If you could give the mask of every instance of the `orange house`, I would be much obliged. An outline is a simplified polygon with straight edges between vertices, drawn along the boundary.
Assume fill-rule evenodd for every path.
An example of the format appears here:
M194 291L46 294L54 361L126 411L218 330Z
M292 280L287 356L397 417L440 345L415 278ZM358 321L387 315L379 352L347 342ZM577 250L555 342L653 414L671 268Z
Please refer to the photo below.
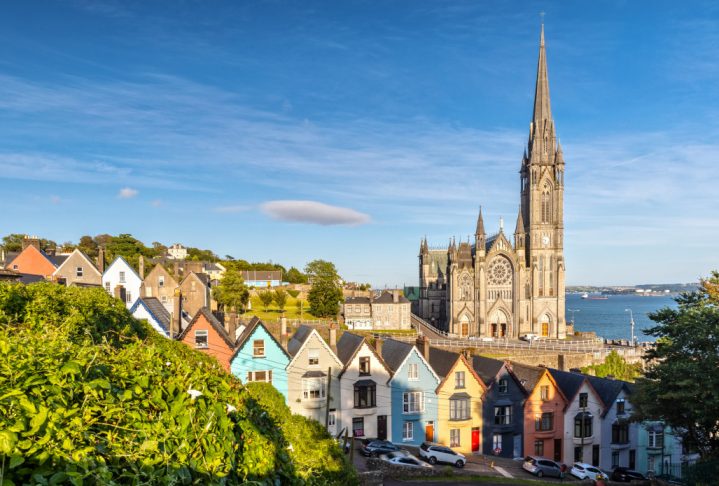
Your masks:
M541 456L561 462L563 450L564 422L564 410L568 402L564 395L547 368L530 366L512 362L512 370L520 380L528 395L524 407L524 451L525 455Z
M176 338L191 347L212 356L216 358L223 368L229 371L230 367L230 360L235 348L235 340L227 332L223 326L206 307L202 307L196 314L188 326Z
M57 267L47 254L33 245L28 245L5 267L9 269L20 273L48 277L54 273Z

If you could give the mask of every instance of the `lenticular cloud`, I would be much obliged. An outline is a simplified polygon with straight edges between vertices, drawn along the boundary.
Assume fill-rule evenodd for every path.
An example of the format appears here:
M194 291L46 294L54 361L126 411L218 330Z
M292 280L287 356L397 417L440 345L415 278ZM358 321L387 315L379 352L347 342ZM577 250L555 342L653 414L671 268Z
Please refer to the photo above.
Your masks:
M366 214L347 208L329 205L314 201L290 200L267 201L261 205L262 211L269 216L274 219L293 222L299 222L322 225L326 226L331 225L358 225L365 224L370 222L370 217Z

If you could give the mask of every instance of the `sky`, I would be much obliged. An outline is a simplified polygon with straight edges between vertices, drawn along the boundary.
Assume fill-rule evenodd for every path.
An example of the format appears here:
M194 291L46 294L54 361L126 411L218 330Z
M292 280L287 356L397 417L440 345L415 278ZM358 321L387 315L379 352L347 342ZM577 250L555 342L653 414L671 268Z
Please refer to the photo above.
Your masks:
M181 243L252 261L271 261L301 268L316 257L334 261L345 280L369 282L378 287L418 284L418 246L425 235L431 246L446 245L452 235L463 240L473 233L480 204L488 233L496 232L502 217L511 233L519 204L519 168L531 118L541 13L544 18L552 109L565 157L565 248L567 285L613 285L694 281L719 267L719 195L719 6L714 2L634 1L579 2L433 1L219 1L12 0L0 3L0 235L25 232L63 242L85 235L130 233L144 242Z

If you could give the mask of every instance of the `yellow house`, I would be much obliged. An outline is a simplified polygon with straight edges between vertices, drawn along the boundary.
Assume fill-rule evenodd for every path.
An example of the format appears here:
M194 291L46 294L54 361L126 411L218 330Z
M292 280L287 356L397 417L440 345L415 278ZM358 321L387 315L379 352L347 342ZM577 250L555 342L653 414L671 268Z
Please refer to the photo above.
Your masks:
M429 362L441 380L436 392L438 401L438 414L437 435L438 443L451 447L455 451L465 454L480 453L482 446L481 442L483 421L482 413L483 405L482 401L486 391L486 386L473 369L472 365L463 354L451 352L431 347L429 354Z

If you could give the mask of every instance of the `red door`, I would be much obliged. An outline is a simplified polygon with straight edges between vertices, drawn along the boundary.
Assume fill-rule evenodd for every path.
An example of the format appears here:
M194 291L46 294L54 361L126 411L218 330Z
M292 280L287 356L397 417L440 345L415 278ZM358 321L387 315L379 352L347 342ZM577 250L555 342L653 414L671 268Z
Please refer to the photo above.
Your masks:
M480 430L478 427L474 427L471 432L472 432L471 438L472 452L479 452L480 448Z

